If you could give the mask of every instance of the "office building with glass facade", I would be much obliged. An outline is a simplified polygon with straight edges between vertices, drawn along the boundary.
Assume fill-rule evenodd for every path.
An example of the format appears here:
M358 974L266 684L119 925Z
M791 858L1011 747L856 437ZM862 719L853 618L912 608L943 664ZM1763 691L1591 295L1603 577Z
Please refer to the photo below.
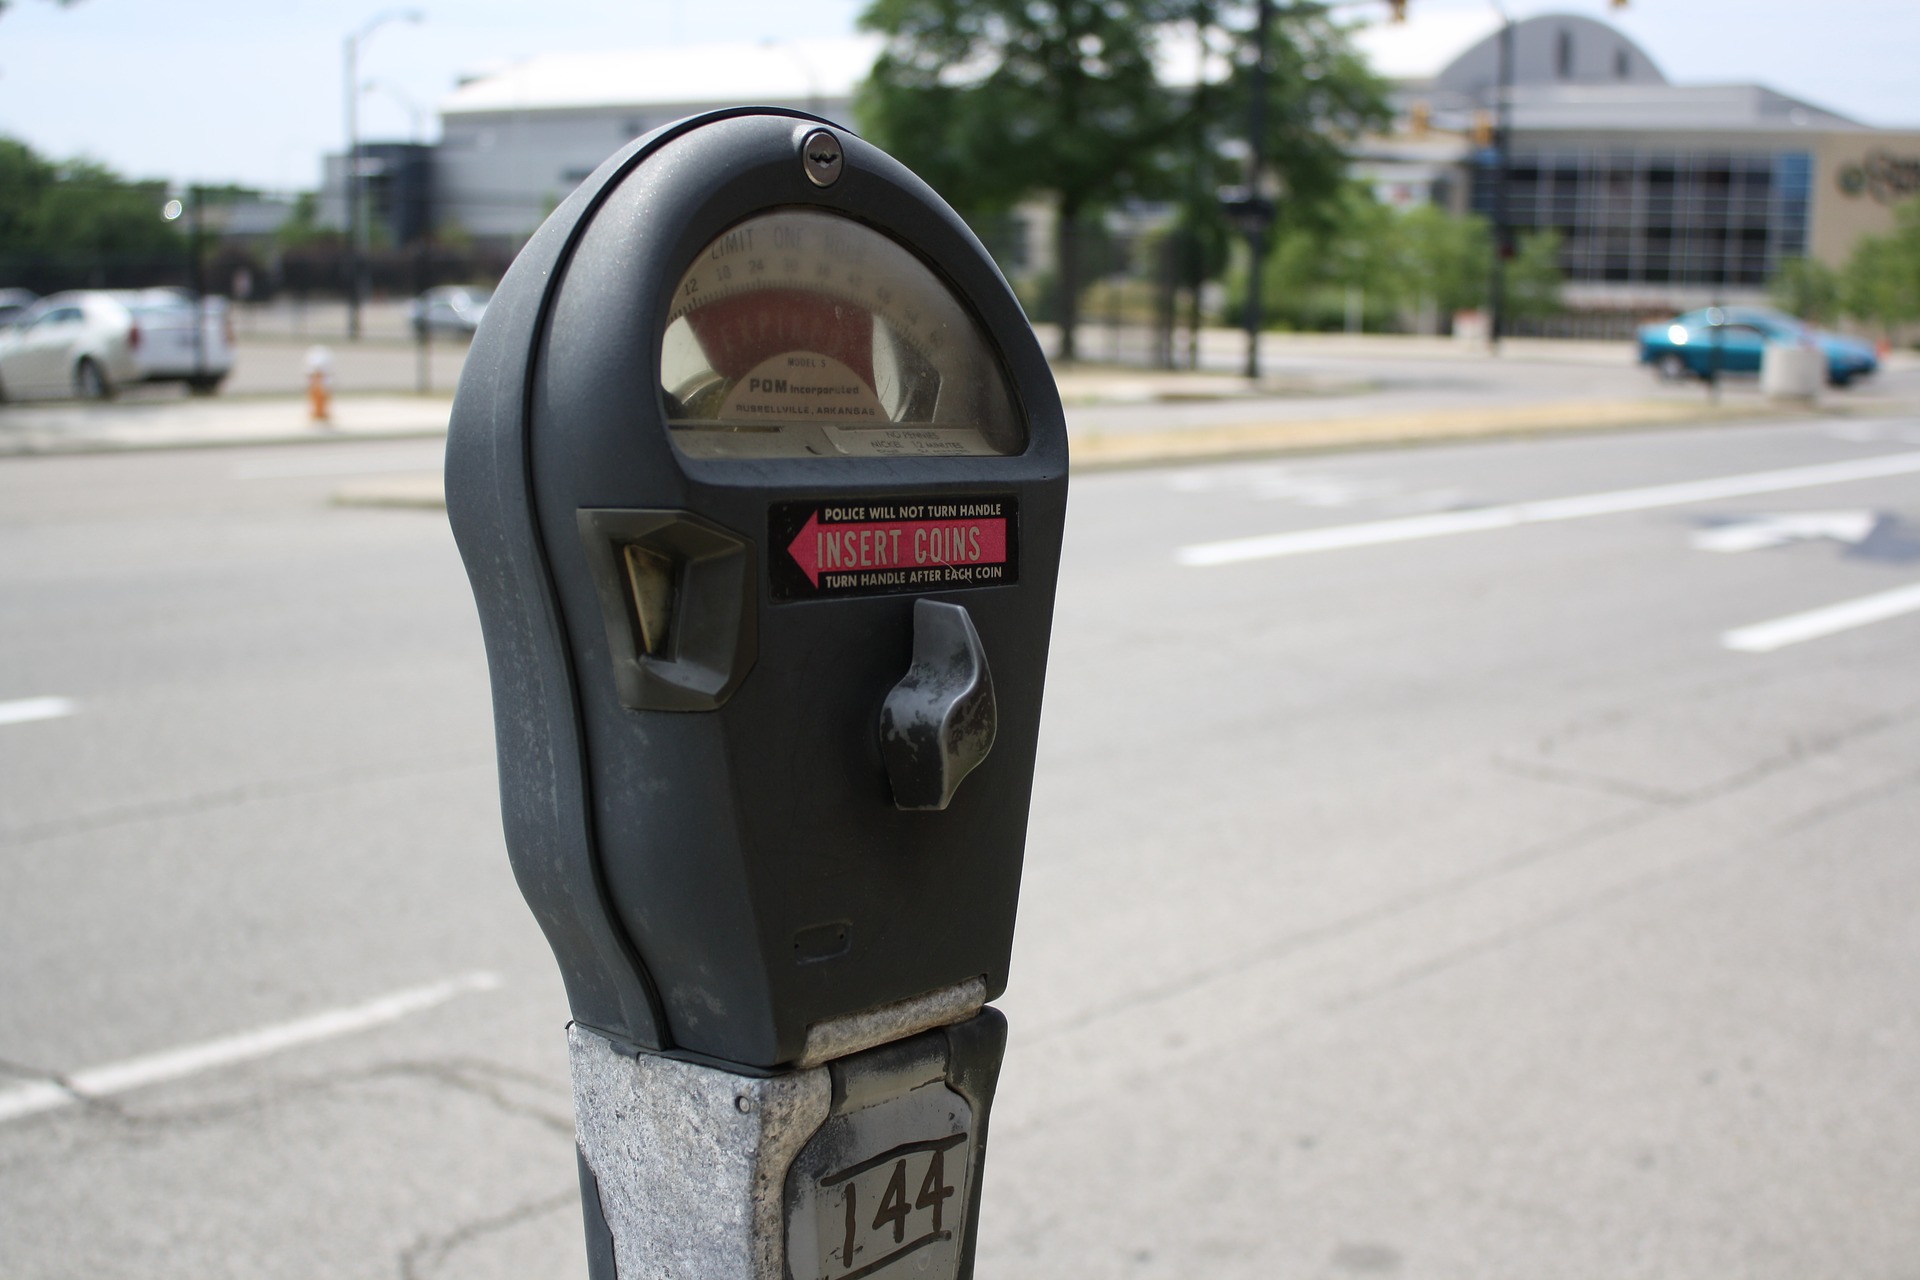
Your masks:
M1387 200L1401 204L1430 202L1491 217L1504 166L1505 219L1514 237L1550 230L1559 234L1569 304L1603 310L1656 309L1758 297L1784 260L1809 255L1839 266L1860 236L1892 228L1892 206L1904 195L1920 193L1920 133L1877 129L1759 85L1673 85L1631 39L1606 24L1574 15L1546 15L1515 23L1510 79L1502 93L1497 29L1486 32L1432 76L1401 76L1395 91L1400 123L1393 137L1367 140L1355 168ZM1504 165L1494 144L1504 100L1507 144Z

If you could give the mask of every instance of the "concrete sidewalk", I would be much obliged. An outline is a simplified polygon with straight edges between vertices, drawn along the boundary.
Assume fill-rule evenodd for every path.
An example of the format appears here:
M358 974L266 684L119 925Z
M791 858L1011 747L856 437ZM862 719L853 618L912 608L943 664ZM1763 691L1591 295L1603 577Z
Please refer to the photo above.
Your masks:
M378 395L334 398L330 423L311 422L305 397L133 398L123 402L14 404L0 406L0 455L57 454L128 450L321 442L343 439L403 438L442 435L447 431L452 397Z
M1753 421L1802 416L1815 412L1812 406L1777 406L1751 401L1719 404L1650 399L1502 404L1425 411L1257 420L1192 426L1162 431L1070 431L1072 470L1080 471L1364 447L1675 425L1712 421Z
M1773 406L1750 390L1713 403L1701 394L1579 394L1600 388L1570 386L1551 399L1540 386L1489 399L1453 388L1382 387L1343 373L1276 373L1257 384L1216 372L1168 372L1082 364L1055 375L1068 411L1073 467L1078 471L1396 444L1800 416L1811 413L1898 412L1911 406L1857 394L1821 405ZM312 423L304 397L287 396L181 398L147 395L104 404L59 402L0 406L0 456L433 437L446 432L452 397L389 394L335 397L331 423ZM342 489L341 502L436 506L438 477L395 477Z

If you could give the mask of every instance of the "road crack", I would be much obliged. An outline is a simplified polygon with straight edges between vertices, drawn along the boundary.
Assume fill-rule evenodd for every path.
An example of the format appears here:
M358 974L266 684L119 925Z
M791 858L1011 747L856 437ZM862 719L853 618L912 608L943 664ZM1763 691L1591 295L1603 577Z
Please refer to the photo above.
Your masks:
M578 1189L570 1189L564 1193L524 1203L501 1214L463 1224L444 1234L419 1237L400 1252L398 1267L402 1280L423 1280L441 1267L454 1252L478 1240L579 1203Z
M409 1060L381 1063L336 1074L270 1082L230 1101L154 1111L129 1107L125 1095L99 1096L79 1092L60 1074L34 1070L33 1080L54 1084L72 1094L76 1105L99 1117L111 1121L117 1132L137 1136L201 1129L258 1115L290 1102L345 1093L357 1087L386 1080L417 1079L475 1097L503 1115L528 1121L571 1140L574 1132L570 1089L547 1078L481 1059L451 1058L442 1060ZM506 1086L516 1085L553 1097L556 1105L546 1106L513 1097Z
M157 819L197 815L258 802L327 794L371 782L400 781L494 768L496 762L490 757L484 760L448 760L420 763L391 763L247 784L172 798L133 802L83 814L9 828L0 828L0 848L15 847Z
M1670 798L1533 845L1479 867L1313 928L1307 929L1098 1006L1049 1026L1030 1030L1024 1038L1037 1043L1066 1036L1140 1006L1176 999L1264 964L1331 943L1458 898L1507 877L1645 827L1649 827L1749 789L1799 764L1913 720L1920 706L1909 706L1868 718L1835 733L1794 742L1787 751L1706 786L1672 794ZM1461 950L1461 959L1502 944L1496 939L1486 939ZM1582 902L1544 919L1571 918L1590 907ZM1516 938L1531 931L1532 922L1524 922L1505 932ZM1801 815L1773 828L1782 832L1809 818ZM1444 957L1435 957L1435 973L1444 967Z
M1683 790L1667 790L1604 773L1568 768L1536 760L1524 760L1497 754L1488 759L1489 766L1510 775L1678 810L1731 794L1887 730L1901 726L1920 716L1920 704L1910 704L1890 711L1880 712L1825 734L1791 738L1784 750L1701 786ZM1549 751L1555 739L1549 738L1540 750ZM1616 723L1625 718L1616 715L1607 718Z

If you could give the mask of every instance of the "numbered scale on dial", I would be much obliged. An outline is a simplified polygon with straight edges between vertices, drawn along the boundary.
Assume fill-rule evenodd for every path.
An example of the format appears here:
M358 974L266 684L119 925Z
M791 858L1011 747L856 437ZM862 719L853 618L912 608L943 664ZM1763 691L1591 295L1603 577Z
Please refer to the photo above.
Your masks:
M674 441L694 458L980 456L1019 454L1026 435L1004 372L968 309L920 259L889 237L849 218L820 211L784 210L752 217L721 234L702 250L677 284L661 345L662 384Z

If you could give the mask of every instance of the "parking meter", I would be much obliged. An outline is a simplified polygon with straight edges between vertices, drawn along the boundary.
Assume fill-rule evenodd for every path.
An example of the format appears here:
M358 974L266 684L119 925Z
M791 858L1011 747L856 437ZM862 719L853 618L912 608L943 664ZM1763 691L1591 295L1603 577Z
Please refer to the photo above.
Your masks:
M985 1004L1006 986L1066 495L1065 427L1050 372L1010 289L965 223L906 168L836 126L799 112L759 109L713 113L661 128L614 156L555 211L505 275L474 341L456 397L447 457L447 508L476 596L492 678L504 826L515 875L559 962L568 993L589 1237L597 1274L814 1277L968 1275L981 1154L1005 1025Z

